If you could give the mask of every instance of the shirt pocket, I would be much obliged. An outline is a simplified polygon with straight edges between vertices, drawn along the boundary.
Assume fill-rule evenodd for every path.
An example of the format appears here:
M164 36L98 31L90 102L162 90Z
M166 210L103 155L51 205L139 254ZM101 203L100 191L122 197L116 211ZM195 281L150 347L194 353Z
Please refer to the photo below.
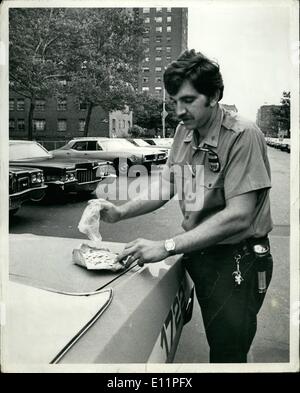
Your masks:
M204 185L207 190L220 189L224 189L224 176L222 172L217 172L217 173L210 170L209 168L205 167L204 174Z

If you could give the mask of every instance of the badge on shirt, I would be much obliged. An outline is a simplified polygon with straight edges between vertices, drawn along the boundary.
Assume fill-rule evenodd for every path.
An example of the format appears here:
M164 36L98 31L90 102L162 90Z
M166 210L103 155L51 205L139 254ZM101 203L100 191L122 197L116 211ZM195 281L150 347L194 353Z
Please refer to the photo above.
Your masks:
M208 159L209 167L212 172L219 172L221 168L221 166L218 155L212 151L210 150L208 153Z

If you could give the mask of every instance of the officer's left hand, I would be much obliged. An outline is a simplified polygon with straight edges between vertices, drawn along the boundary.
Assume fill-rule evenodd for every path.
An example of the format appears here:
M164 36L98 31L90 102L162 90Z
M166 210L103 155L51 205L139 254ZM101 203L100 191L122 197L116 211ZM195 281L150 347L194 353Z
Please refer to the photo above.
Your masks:
M139 238L127 244L124 249L122 253L118 256L117 260L120 261L124 259L129 256L129 257L126 263L126 267L129 267L133 262L137 262L141 267L146 263L151 263L160 261L168 257L168 253L165 249L164 245L164 241L152 241L145 239Z

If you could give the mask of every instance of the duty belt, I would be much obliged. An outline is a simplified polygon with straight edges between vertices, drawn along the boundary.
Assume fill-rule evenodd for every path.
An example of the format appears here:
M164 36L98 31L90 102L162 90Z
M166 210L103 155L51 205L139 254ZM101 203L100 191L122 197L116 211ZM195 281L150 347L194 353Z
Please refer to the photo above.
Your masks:
M242 253L249 253L253 252L253 246L257 244L264 245L269 245L269 241L268 236L257 238L252 237L247 239L245 239L238 243L234 244L218 244L202 249L196 250L187 254L192 255L199 254L201 255L216 254L223 254L227 255L227 254L235 252Z

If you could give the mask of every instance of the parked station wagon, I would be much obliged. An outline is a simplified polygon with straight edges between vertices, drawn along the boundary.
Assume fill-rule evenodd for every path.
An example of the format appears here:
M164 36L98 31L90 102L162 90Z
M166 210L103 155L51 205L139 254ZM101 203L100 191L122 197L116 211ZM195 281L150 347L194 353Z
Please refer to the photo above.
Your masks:
M84 138L75 138L70 141L64 146L56 150L50 151L56 158L67 157L71 158L78 157L93 159L99 159L112 161L116 171L117 175L122 174L128 174L128 169L134 165L144 165L149 171L152 164L162 164L166 162L167 158L166 152L161 150L137 147L134 144L123 138L90 137Z
M89 270L72 263L72 250L79 247L81 240L77 239L39 236L30 234L10 234L10 279L8 283L7 310L6 323L3 336L5 365L36 365L69 363L155 363L172 362L184 324L190 320L193 306L193 289L191 282L182 265L179 256L172 256L160 262L141 266L133 264L124 271L112 272ZM103 242L103 246L108 247L112 252L120 253L125 245L120 243Z
M27 167L9 166L9 212L11 216L16 213L22 204L24 202L29 200L38 201L44 197L47 187L44 183L44 178L43 171L39 169Z
M9 142L9 160L11 165L23 167L35 167L44 171L45 182L48 186L48 194L59 191L72 192L72 191L89 193L95 190L100 181L114 181L115 175L109 173L109 161L89 160L82 158L74 158L66 157L56 158L37 142L31 141L20 141L14 140Z

